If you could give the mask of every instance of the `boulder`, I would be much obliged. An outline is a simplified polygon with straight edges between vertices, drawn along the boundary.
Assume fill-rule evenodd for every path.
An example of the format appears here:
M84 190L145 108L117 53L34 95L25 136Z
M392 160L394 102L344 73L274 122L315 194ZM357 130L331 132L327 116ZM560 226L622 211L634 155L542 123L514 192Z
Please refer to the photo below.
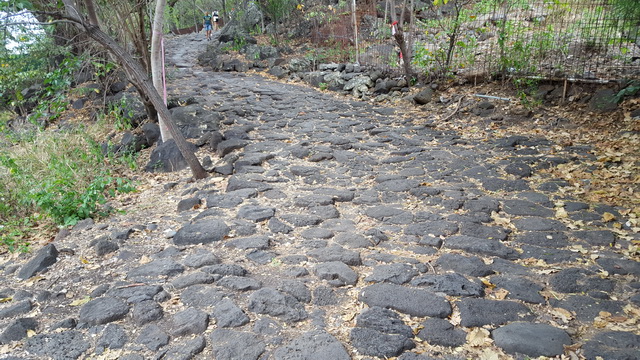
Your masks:
M152 152L150 156L150 160L145 167L145 170L149 172L170 172L183 170L189 166L180 152L174 140L172 139L157 146ZM195 145L188 143L191 151L195 152L197 148Z

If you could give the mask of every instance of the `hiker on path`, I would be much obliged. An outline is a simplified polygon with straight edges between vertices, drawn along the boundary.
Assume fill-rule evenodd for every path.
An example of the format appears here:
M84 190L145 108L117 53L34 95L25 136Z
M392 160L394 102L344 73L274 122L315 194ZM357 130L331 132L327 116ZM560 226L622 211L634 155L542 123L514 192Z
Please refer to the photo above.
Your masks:
M213 11L213 18L214 30L217 31L218 31L219 17L218 11Z
M212 22L212 16L208 13L210 12L205 12L205 15L203 19L203 25L206 32L206 36L207 40L211 40Z

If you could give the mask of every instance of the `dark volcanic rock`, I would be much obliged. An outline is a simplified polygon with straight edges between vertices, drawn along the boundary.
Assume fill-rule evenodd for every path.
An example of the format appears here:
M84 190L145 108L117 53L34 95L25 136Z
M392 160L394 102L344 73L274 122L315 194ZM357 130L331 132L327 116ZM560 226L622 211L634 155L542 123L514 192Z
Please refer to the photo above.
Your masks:
M239 276L229 275L219 280L217 284L226 288L238 291L256 290L262 287L261 282L255 279Z
M363 311L356 319L356 326L360 327L373 329L386 334L398 334L410 339L413 335L412 329L404 323L398 314L390 310L375 306Z
M213 287L209 285L194 285L184 289L181 295L181 300L185 305L197 307L205 307L214 306L221 300L222 300L225 294L220 288Z
M73 330L58 333L46 334L39 334L32 337L28 338L25 344L25 350L33 354L54 359L67 360L77 359L89 349L91 345L80 332Z
M426 341L431 345L437 345L451 347L457 347L466 343L466 333L460 329L454 329L454 326L448 321L444 319L434 318L429 318L423 324L423 329L416 335L421 339Z
M196 272L176 278L170 284L176 289L182 289L192 285L201 284L210 284L214 282L215 278L213 275L202 272Z
M512 215L523 216L529 216L550 217L554 216L553 210L546 208L542 206L529 201L523 200L505 200L503 206L503 211L508 214Z
M153 321L160 320L163 316L163 309L159 304L151 300L147 300L134 304L132 312L132 318L137 325L143 325Z
M125 299L130 303L136 303L147 300L151 300L158 294L163 291L163 287L158 285L143 285L139 286L129 286L115 287L107 291L106 295L108 296L120 298Z
M13 341L18 341L23 339L27 337L27 330L35 330L38 325L37 319L29 318L20 318L13 321L6 326L4 330L0 336L0 344L7 344Z
M154 324L148 324L140 330L136 339L136 343L144 345L151 351L156 351L163 346L167 345L169 342L169 337L158 325Z
M199 334L205 331L209 322L209 318L207 314L195 308L188 308L173 315L171 329L171 334L174 336L179 336L191 334Z
M30 300L22 300L1 310L0 311L0 319L3 319L19 315L25 314L32 310L33 306Z
M129 311L129 306L123 301L119 299L110 297L102 297L90 301L82 306L79 315L79 321L82 323L86 323L90 325L97 325L104 324L122 319L126 316Z
M527 307L521 303L510 301L500 301L472 298L464 298L458 304L461 315L461 325L467 327L477 327L489 324L494 325L500 325L512 321L533 320L535 317Z
M597 274L587 270L576 268L568 268L560 271L552 276L549 282L554 290L564 293L585 293L591 291L602 291L608 293L612 291L615 284L611 279L604 279L597 275Z
M632 274L636 276L640 276L640 262L628 259L601 257L595 261L605 270L610 274L618 274L623 275Z
M516 236L515 240L522 243L544 247L558 248L562 248L568 246L569 242L567 237L564 233L560 232L533 231L535 232L527 232L520 234Z
M312 250L307 253L309 256L315 259L320 262L326 262L339 261L352 266L358 266L362 264L360 253L355 251L345 249L338 245L333 245L331 246Z
M345 263L337 261L332 261L319 264L314 268L314 272L319 278L327 281L331 285L337 287L347 285L355 285L358 279L358 274L347 265Z
M462 275L455 273L447 273L449 274L437 275L428 274L416 278L411 281L411 285L422 287L432 292L441 293L439 292L452 296L469 296L480 297L484 296L484 287L478 282L473 282L468 280Z
M58 252L56 248L53 244L48 244L39 250L34 257L21 268L17 276L21 279L25 280L35 275L36 273L41 272L47 269L57 261Z
M223 328L228 327L236 327L244 325L248 323L249 319L245 313L236 305L235 305L231 299L225 298L216 304L213 309L212 314L216 320L216 325Z
M393 264L376 266L373 270L373 273L365 278L365 281L374 282L387 282L397 284L403 284L409 282L414 276L418 275L418 271L412 266L408 264L398 263Z
M174 244L179 245L206 244L222 240L229 233L230 229L224 222L216 219L203 219L193 224L189 224L184 226L174 235L173 240Z
M184 341L173 346L165 353L163 359L182 360L190 360L196 355L202 352L206 346L206 339L202 336L198 336L198 337Z
M306 319L308 315L302 304L291 295L282 293L272 288L263 288L250 295L248 309L253 312L261 314L266 314L277 317L287 322L296 322Z
M477 277L482 277L493 274L494 272L490 266L485 264L479 257L473 256L469 257L458 254L450 253L444 253L437 259L435 264L441 268L451 270L467 275Z
M640 352L640 336L630 332L616 331L609 331L597 334L583 345L584 356L589 360L596 360L597 358L623 360L637 360Z
M127 341L128 341L128 337L124 329L121 325L113 324L108 324L103 330L101 335L96 342L96 346L97 350L107 349L118 349L123 348Z
M415 347L415 343L408 338L404 336L396 334L386 334L370 328L365 328L357 327L352 329L350 336L350 342L358 351L358 352L366 355L382 357L392 357L400 355L403 351L411 349Z
M623 310L624 302L620 301L615 301L603 299L595 299L589 296L577 295L573 295L562 300L552 299L548 300L550 305L556 307L560 307L576 313L576 318L581 321L593 321L595 317L599 316L600 312L605 311L615 315L621 314Z
M522 300L526 302L541 304L545 303L544 297L538 292L544 289L538 284L523 277L504 275L500 276L494 276L490 278L491 283L495 284L498 288L502 288L509 291L508 298Z
M274 208L255 206L251 205L247 205L240 208L238 212L238 218L246 219L251 221L258 222L264 221L270 219L275 215L275 210Z
M424 290L411 288L399 285L383 283L379 283L364 288L360 293L359 300L364 302L368 305L394 309L400 312L415 316L445 317L451 315L451 307L445 298Z
M314 359L349 360L351 358L341 343L333 336L326 332L316 330L305 333L299 337L293 339L290 343L275 350L273 354L274 360L291 360Z
M450 236L445 240L444 245L445 248L464 250L470 252L496 256L510 260L518 259L520 256L516 250L508 247L496 240L489 240L478 238L462 235Z
M182 273L185 267L180 264L169 258L155 260L151 262L140 266L131 270L127 274L127 278L146 277L151 277L166 276L170 277Z
M492 336L496 344L508 353L513 354L522 354L533 357L539 357L541 356L552 357L560 355L564 353L564 347L572 344L571 338L565 331L546 324L520 322L516 322L500 327L492 332Z
M257 360L265 350L266 346L255 334L247 332L242 332L225 329L216 329L211 335L212 352L215 360Z
M173 139L170 139L160 144L152 151L149 161L145 167L145 170L149 172L168 172L179 171L187 168L188 164L182 155ZM188 149L194 152L198 149L196 146L188 142Z

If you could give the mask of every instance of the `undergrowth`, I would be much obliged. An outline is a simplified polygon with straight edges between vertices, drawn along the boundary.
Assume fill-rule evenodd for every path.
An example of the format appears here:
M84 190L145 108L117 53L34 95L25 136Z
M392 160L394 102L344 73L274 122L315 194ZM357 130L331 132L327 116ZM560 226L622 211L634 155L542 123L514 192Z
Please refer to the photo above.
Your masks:
M106 205L107 201L118 194L135 191L134 185L129 179L115 175L132 165L132 155L117 158L103 154L100 144L96 140L105 127L104 122L99 122L89 126L77 125L70 130L41 131L29 140L22 140L0 150L0 250L23 251L27 250L35 228L50 228L70 226L85 218L95 218L107 215L113 209Z

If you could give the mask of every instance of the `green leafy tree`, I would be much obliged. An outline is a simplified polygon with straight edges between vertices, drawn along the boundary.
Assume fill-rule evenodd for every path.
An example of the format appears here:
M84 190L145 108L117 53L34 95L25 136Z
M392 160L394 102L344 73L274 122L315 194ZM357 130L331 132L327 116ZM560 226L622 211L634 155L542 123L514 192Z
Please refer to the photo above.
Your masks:
M278 29L277 27L279 22L287 17L291 12L295 8L296 4L294 0L258 0L258 3L262 9L271 19L273 21L275 34L276 42L278 41Z

